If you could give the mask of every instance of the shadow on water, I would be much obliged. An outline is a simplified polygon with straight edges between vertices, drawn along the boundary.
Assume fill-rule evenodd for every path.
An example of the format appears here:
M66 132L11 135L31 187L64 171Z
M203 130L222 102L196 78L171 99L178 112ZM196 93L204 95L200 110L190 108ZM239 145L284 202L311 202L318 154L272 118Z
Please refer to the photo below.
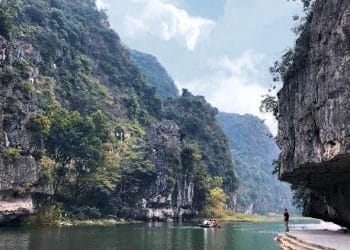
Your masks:
M131 250L135 249L152 250L182 249L191 250L224 250L228 249L241 250L253 250L257 249L266 250L270 250L279 249L273 238L277 233L282 231L283 227L281 223L230 223L222 224L222 228L218 229L205 229L197 227L193 224L187 223L146 223L142 224L121 225L109 227L82 227L60 228L0 228L0 249L13 250L11 249L30 250L55 250L70 249L78 250L103 249L110 250L114 249L123 250Z

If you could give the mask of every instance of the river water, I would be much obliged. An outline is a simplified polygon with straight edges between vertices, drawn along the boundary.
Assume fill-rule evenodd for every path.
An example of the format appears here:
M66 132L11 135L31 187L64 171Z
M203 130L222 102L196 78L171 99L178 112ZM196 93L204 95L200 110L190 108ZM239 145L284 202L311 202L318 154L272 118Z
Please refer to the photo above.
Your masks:
M35 250L97 250L101 249L106 250L132 250L136 249L149 250L166 250L170 249L179 250L255 250L278 250L278 245L273 239L279 232L283 231L283 224L274 222L276 223L229 223L221 224L222 228L216 229L205 229L197 227L193 224L189 223L152 223L121 225L106 227L81 227L59 228L0 228L0 250L28 250L26 249Z

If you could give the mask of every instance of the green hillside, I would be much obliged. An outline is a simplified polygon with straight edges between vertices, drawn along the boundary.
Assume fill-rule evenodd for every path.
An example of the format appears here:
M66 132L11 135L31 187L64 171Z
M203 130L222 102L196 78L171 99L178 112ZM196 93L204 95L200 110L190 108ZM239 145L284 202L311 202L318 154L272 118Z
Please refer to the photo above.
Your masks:
M229 143L232 154L234 158L237 174L240 180L239 187L237 191L237 209L241 211L247 211L255 213L266 213L270 212L281 213L286 206L291 210L294 210L291 204L292 198L290 187L285 183L280 182L272 173L274 168L273 161L277 159L279 154L279 150L270 132L261 119L251 115L241 115L224 113L220 113L217 118L226 135L229 137Z
M131 50L130 53L132 61L134 62L144 75L148 83L152 86L154 86L161 99L165 99L168 97L175 97L179 96L177 88L174 83L174 82L168 74L164 67L158 62L157 58L151 55L139 52L135 50Z

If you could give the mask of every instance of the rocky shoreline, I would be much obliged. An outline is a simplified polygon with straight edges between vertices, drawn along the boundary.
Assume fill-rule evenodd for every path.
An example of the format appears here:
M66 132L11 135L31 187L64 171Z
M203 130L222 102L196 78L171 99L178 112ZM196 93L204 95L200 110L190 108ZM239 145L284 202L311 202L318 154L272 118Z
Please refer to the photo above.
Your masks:
M299 225L294 225L293 230L286 233L280 234L275 238L279 244L282 250L344 250L349 249L350 243L350 235L347 229L341 227L335 224L321 221L319 224Z
M349 249L350 243L350 234L342 231L338 231L318 230L307 230L303 231L296 231L290 232L283 234L278 235L276 238L282 250L345 250Z

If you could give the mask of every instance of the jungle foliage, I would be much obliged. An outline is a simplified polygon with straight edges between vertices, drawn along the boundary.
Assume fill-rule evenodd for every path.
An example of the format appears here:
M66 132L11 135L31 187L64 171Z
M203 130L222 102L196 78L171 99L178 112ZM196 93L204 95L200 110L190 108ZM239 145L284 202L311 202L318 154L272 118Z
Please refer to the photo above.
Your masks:
M57 218L62 215L81 219L88 218L100 218L109 215L121 215L136 204L143 190L150 186L156 178L155 168L149 157L144 137L149 125L164 118L172 119L180 126L184 144L181 159L185 168L195 170L196 201L194 205L196 209L202 209L208 204L213 204L212 188L209 184L211 178L220 177L223 181L219 188L230 194L236 189L237 183L225 136L215 122L215 115L218 111L205 102L204 98L193 96L185 90L182 97L164 103L156 96L155 88L150 86L137 67L131 62L129 51L121 45L119 37L110 27L105 13L97 9L94 1L60 0L20 0L12 1L2 0L0 4L0 35L6 38L12 51L25 46L21 56L0 66L0 79L3 88L10 88L14 90L12 95L6 96L5 117L5 129L11 129L19 124L28 114L23 113L23 107L29 105L35 110L25 124L25 128L31 135L30 142L35 150L25 153L16 148L10 148L4 157L10 161L14 160L22 154L31 155L41 164L41 184L53 185L54 193L49 199L40 197L37 202L42 203L38 219L33 216L33 222L50 221L47 217Z

